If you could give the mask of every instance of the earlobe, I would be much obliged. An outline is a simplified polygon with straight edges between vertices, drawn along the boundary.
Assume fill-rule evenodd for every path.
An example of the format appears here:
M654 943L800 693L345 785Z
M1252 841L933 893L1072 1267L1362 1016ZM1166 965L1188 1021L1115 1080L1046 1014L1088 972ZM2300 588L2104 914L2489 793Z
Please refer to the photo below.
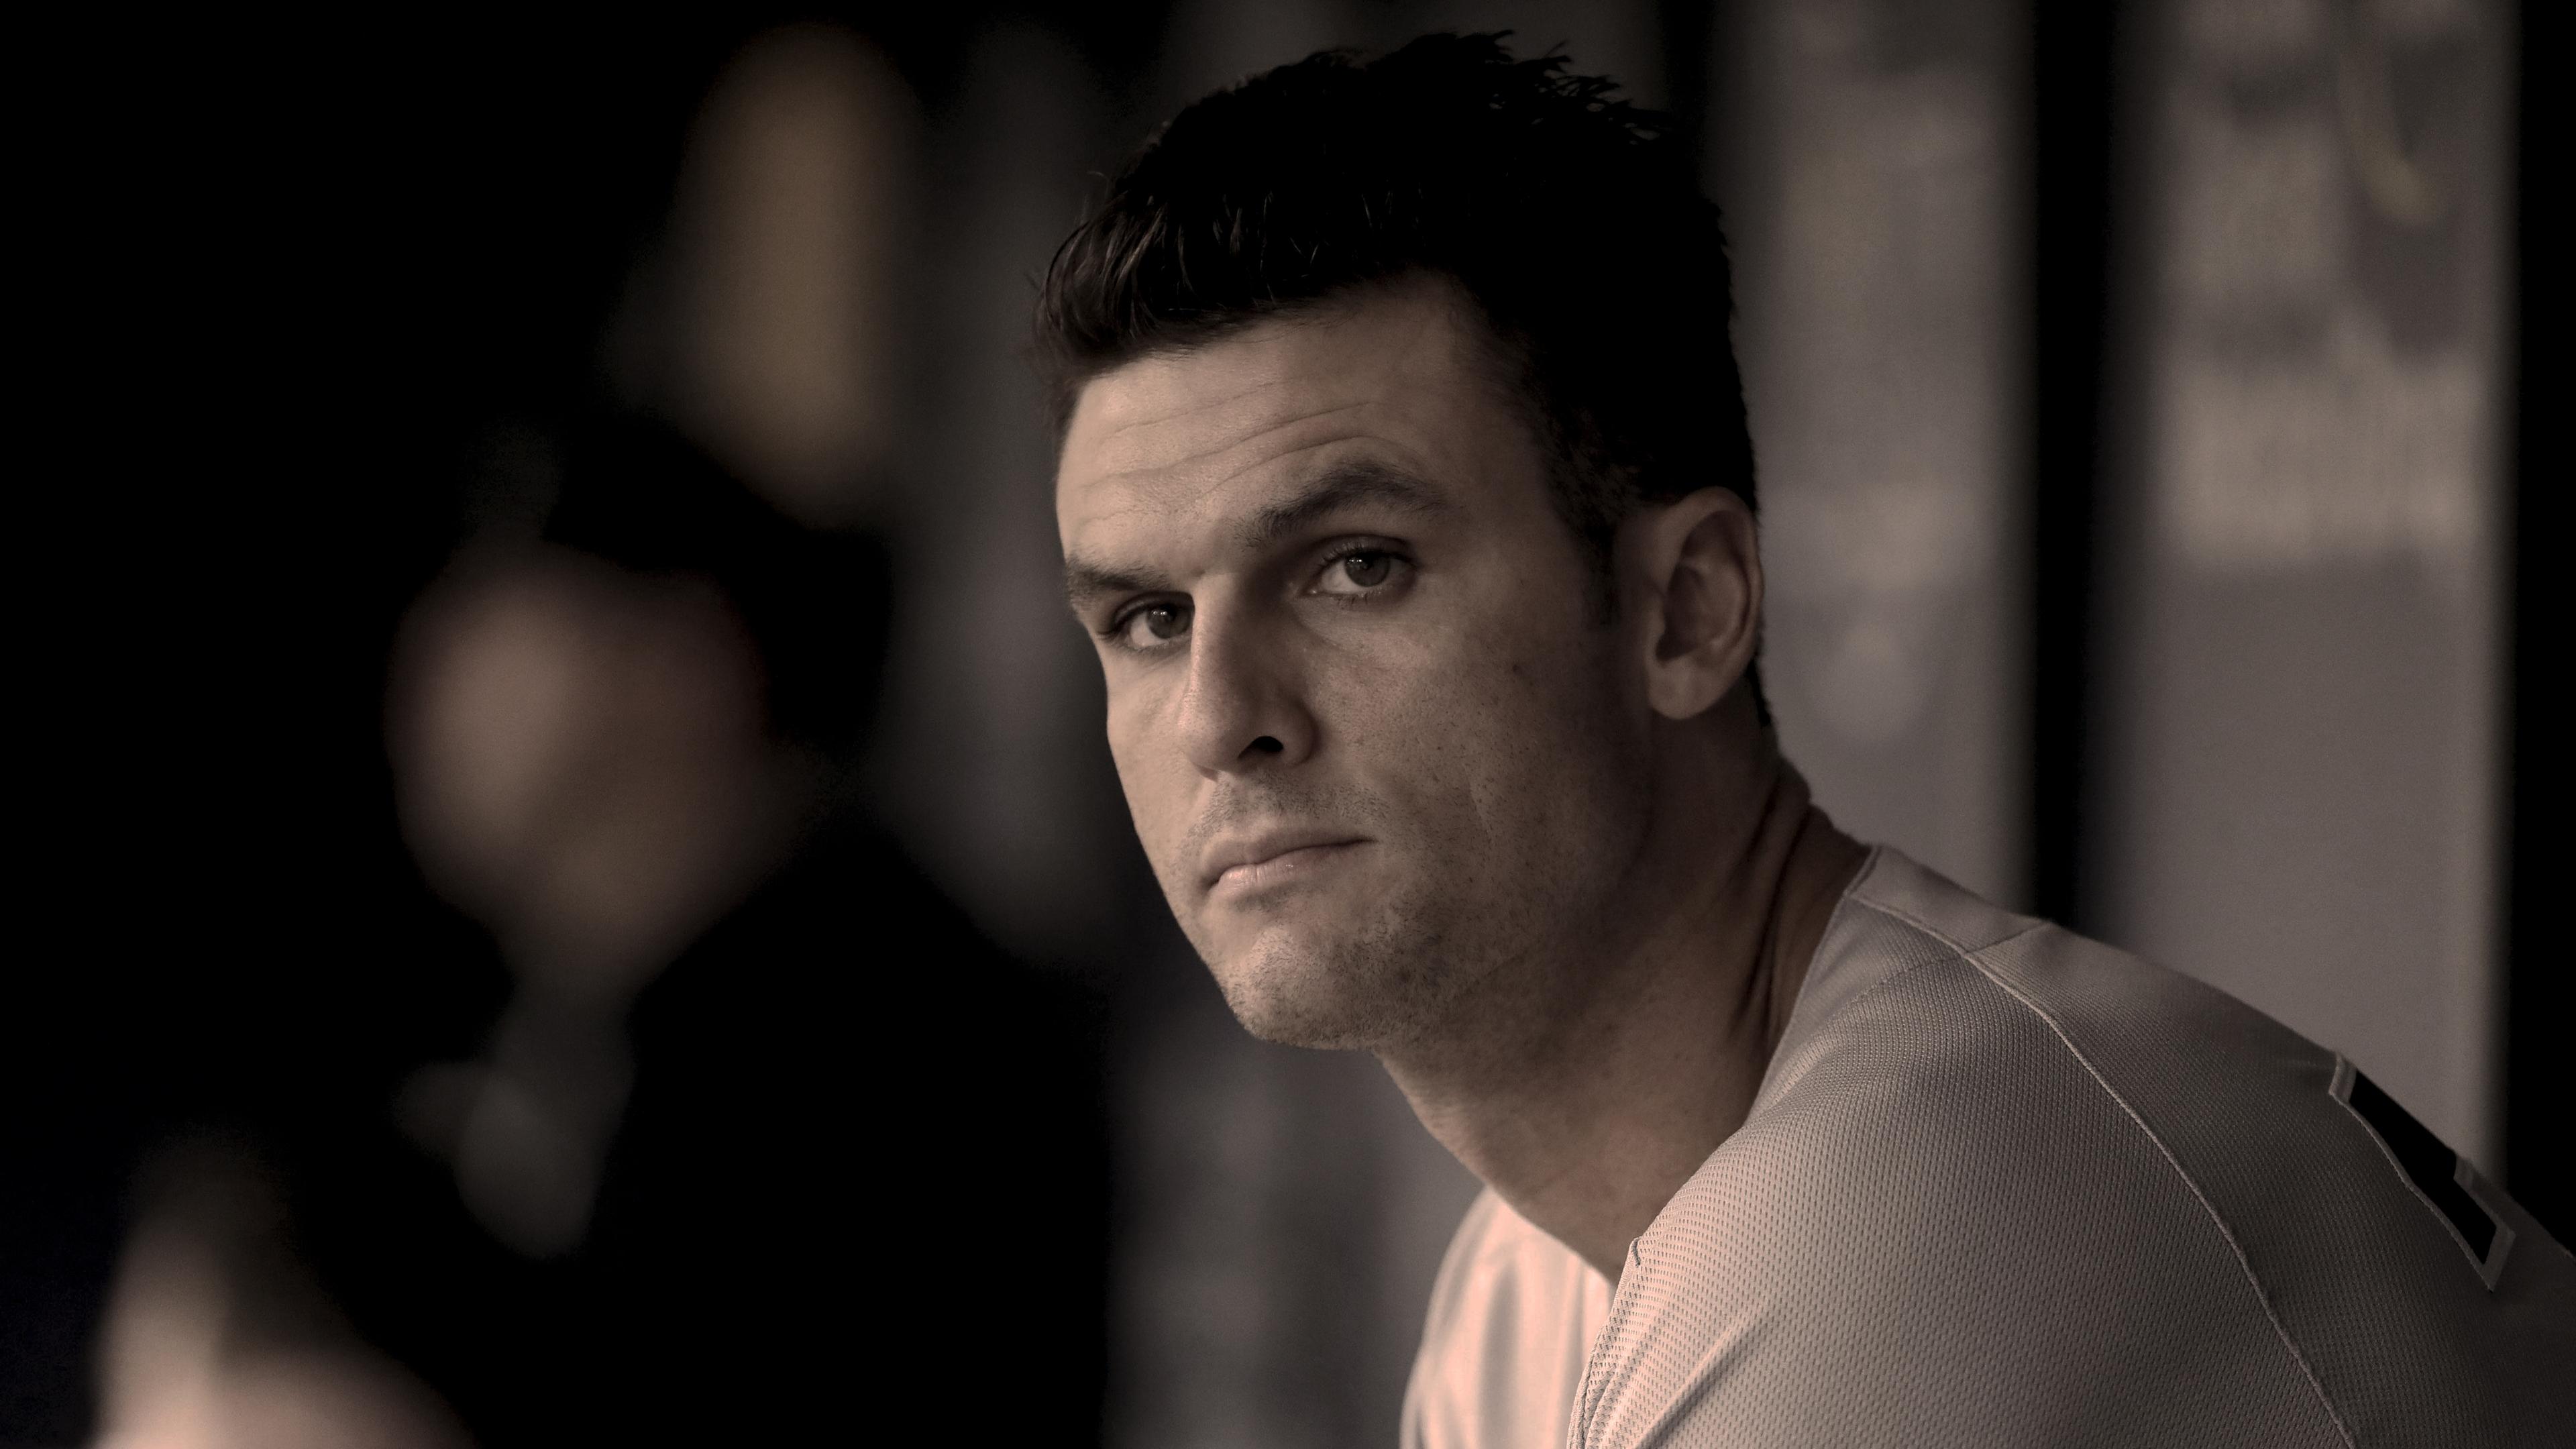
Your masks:
M1762 579L1754 521L1739 497L1729 489L1709 488L1645 512L1630 521L1643 615L1648 704L1659 714L1674 720L1692 719L1716 705L1741 680L1751 660L1761 607Z

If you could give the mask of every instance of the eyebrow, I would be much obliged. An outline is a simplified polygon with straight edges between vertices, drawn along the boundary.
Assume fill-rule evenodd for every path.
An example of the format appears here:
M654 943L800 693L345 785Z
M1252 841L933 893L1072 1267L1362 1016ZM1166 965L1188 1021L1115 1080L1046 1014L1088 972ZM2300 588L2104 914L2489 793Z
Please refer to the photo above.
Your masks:
M1164 586L1164 581L1157 576L1117 569L1069 556L1065 562L1065 591L1072 608L1078 613L1105 597L1156 591Z
M1375 503L1413 514L1442 511L1447 502L1426 484L1404 472L1376 462L1356 460L1327 469L1295 495L1261 509L1239 532L1238 544L1247 551L1258 551L1276 543L1280 538L1330 513L1361 503Z
M1370 502L1413 514L1443 512L1450 504L1426 483L1403 471L1363 459L1329 467L1289 497L1260 509L1238 529L1236 544L1246 552L1258 552L1272 546L1282 538L1336 511ZM1068 555L1064 563L1066 596L1077 613L1106 596L1156 591L1168 587L1168 581L1151 573L1115 567Z

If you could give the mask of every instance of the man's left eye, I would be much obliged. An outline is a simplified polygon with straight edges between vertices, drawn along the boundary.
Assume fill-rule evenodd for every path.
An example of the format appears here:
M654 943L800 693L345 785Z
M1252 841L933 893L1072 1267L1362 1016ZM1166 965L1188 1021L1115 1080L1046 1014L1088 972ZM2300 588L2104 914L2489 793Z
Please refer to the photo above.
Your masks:
M1354 550L1337 557L1329 563L1317 585L1317 592L1347 595L1367 592L1382 586L1393 578L1401 561L1393 553L1380 550Z

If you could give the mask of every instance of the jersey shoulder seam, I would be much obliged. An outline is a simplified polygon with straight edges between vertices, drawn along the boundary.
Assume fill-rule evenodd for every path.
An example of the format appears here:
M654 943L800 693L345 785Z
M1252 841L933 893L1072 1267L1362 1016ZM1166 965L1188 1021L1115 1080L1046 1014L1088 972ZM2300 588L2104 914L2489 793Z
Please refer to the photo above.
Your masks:
M2225 1243L2272 1330L2343 1442L2350 1447L2357 1442L2281 1319L2233 1231L2194 1178L2160 1136L2080 1049L2055 1015L2026 992L2003 977L1981 957L1983 953L2025 937L2049 923L2037 922L1985 947L1969 949L1936 927L1897 906L1864 897L1855 897L1861 903L1932 938L2039 1019L2097 1087L2146 1138L2190 1194Z

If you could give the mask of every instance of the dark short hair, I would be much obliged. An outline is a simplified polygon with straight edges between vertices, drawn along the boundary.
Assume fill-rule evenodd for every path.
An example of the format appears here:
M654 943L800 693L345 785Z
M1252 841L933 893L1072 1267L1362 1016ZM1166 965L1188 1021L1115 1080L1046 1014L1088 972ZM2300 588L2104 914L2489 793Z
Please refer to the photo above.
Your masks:
M1132 359L1196 346L1257 320L1309 311L1359 287L1424 274L1449 278L1474 302L1548 458L1556 503L1607 584L1611 535L1631 511L1716 484L1755 503L1754 471L1739 374L1730 342L1729 270L1717 209L1699 190L1688 149L1660 116L1613 97L1613 81L1569 74L1562 56L1515 60L1497 35L1427 35L1373 61L1326 51L1202 98L1173 117L1111 184L1104 202L1057 250L1042 284L1035 325L1060 432L1084 383Z

